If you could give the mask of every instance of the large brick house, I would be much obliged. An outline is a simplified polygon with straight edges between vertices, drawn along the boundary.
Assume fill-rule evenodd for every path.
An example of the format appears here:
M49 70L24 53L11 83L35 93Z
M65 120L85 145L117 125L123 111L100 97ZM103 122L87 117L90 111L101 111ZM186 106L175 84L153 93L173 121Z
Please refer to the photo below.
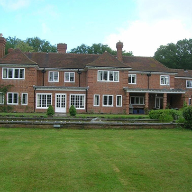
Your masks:
M185 100L189 105L191 101L192 75L192 71L177 70L169 69L151 57L130 57L122 55L123 42L116 43L117 51L116 57L106 52L100 55L92 54L78 54L66 53L67 48L67 44L57 44L57 53L30 52L24 53L18 49L9 49L9 53L5 56L5 38L0 35L0 85L12 85L5 96L0 92L0 105L10 105L15 112L45 112L50 104L53 106L56 112L63 113L68 113L70 106L74 105L79 113L124 113L128 114L132 113L136 114L143 113L145 109L162 109L167 107L174 108L181 108Z

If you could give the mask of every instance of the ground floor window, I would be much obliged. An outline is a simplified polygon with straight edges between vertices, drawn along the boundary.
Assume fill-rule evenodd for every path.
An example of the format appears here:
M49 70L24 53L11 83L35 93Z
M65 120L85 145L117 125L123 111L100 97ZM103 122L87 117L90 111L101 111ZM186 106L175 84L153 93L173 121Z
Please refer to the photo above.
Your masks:
M2 93L0 93L0 104L4 104L4 94Z
M94 95L94 106L99 106L100 104L100 95Z
M103 106L113 106L113 95L103 95Z
M85 109L85 95L83 94L71 94L70 97L70 105L72 105L77 109Z
M28 103L28 94L26 93L22 93L21 104L23 105L27 105Z
M18 93L9 93L11 92L7 93L7 104L18 105Z
M45 94L37 93L37 103L36 107L39 108L48 108L51 104L52 106L52 94Z
M117 95L116 98L116 106L118 107L122 107L122 95Z
M144 103L144 96L131 96L130 100L130 104L143 105Z

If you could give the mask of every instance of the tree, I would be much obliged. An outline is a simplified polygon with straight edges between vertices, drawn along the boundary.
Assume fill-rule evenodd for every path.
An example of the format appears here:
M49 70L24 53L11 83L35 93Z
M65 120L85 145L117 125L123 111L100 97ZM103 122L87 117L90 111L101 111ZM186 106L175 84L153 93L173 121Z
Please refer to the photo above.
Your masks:
M8 49L11 48L18 48L22 50L24 52L56 52L57 50L56 46L55 45L51 45L50 42L49 42L45 40L41 40L40 38L36 37L32 38L28 38L25 40L24 41L15 37L8 37L7 39L6 37L6 42L5 51L6 55L8 53Z
M31 46L33 47L34 52L56 52L57 50L56 46L51 45L50 42L49 42L45 40L41 40L40 38L36 37L32 38L28 38L26 39L26 43L27 43Z
M104 45L100 43L98 44L92 44L92 46L88 46L84 44L81 45L76 48L71 49L70 53L85 54L101 54L105 52L106 51L111 54L114 55L118 54L117 53L117 51L111 49L108 45ZM123 55L128 56L133 56L133 53L131 52L127 52L123 51Z
M172 43L167 44L166 46L162 45L158 48L154 55L154 58L165 65L166 66L170 68L177 68L188 69L192 69L192 39L186 40L188 39L184 39L177 42L176 44Z

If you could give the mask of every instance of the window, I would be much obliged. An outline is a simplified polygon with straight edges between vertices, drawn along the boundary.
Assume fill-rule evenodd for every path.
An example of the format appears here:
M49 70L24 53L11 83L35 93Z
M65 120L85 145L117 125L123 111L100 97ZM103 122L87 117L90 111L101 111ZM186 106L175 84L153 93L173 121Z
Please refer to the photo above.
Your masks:
M122 95L117 95L116 98L116 106L118 107L122 107Z
M16 105L18 104L18 93L7 93L7 104L11 104Z
M28 103L28 94L26 93L22 93L21 104L23 105L27 105Z
M0 104L4 104L4 94L2 93L0 93Z
M59 72L55 71L50 71L49 74L49 82L59 82Z
M167 75L161 75L160 78L160 85L169 85L169 76Z
M132 96L130 99L130 104L143 105L144 103L144 97L142 96Z
M100 106L100 95L94 95L94 106Z
M75 82L75 73L73 72L65 72L65 74L64 81L67 82Z
M25 69L15 68L3 68L2 73L3 73L2 77L4 78L2 79L24 79L25 77Z
M103 106L113 106L113 95L103 95Z
M97 77L98 81L111 81L118 82L119 80L119 72L117 71L98 71L98 76Z
M51 104L52 106L52 94L42 94L38 93L37 96L37 102L36 107L39 108L48 108Z
M186 80L186 87L188 88L192 88L192 80Z
M129 74L128 77L128 83L131 84L136 84L136 74Z
M78 109L85 109L85 95L83 94L74 94L70 95L70 103L72 106L73 104L75 108Z
M189 98L189 105L191 105L191 98Z

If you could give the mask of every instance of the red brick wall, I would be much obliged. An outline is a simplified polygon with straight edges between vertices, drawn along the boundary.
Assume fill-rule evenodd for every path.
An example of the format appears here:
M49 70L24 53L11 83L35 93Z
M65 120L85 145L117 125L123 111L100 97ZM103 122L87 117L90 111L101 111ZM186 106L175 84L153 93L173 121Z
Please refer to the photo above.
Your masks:
M37 85L37 72L36 68L32 68L25 68L25 79L2 79L2 68L0 68L0 84L7 85L14 85L7 91L10 92L14 92L19 94L19 97L21 101L22 92L23 93L28 93L28 105L21 105L21 102L19 101L19 104L17 105L9 105L13 107L13 111L22 112L33 112L34 110L34 92L33 85ZM6 97L7 99L7 96Z

